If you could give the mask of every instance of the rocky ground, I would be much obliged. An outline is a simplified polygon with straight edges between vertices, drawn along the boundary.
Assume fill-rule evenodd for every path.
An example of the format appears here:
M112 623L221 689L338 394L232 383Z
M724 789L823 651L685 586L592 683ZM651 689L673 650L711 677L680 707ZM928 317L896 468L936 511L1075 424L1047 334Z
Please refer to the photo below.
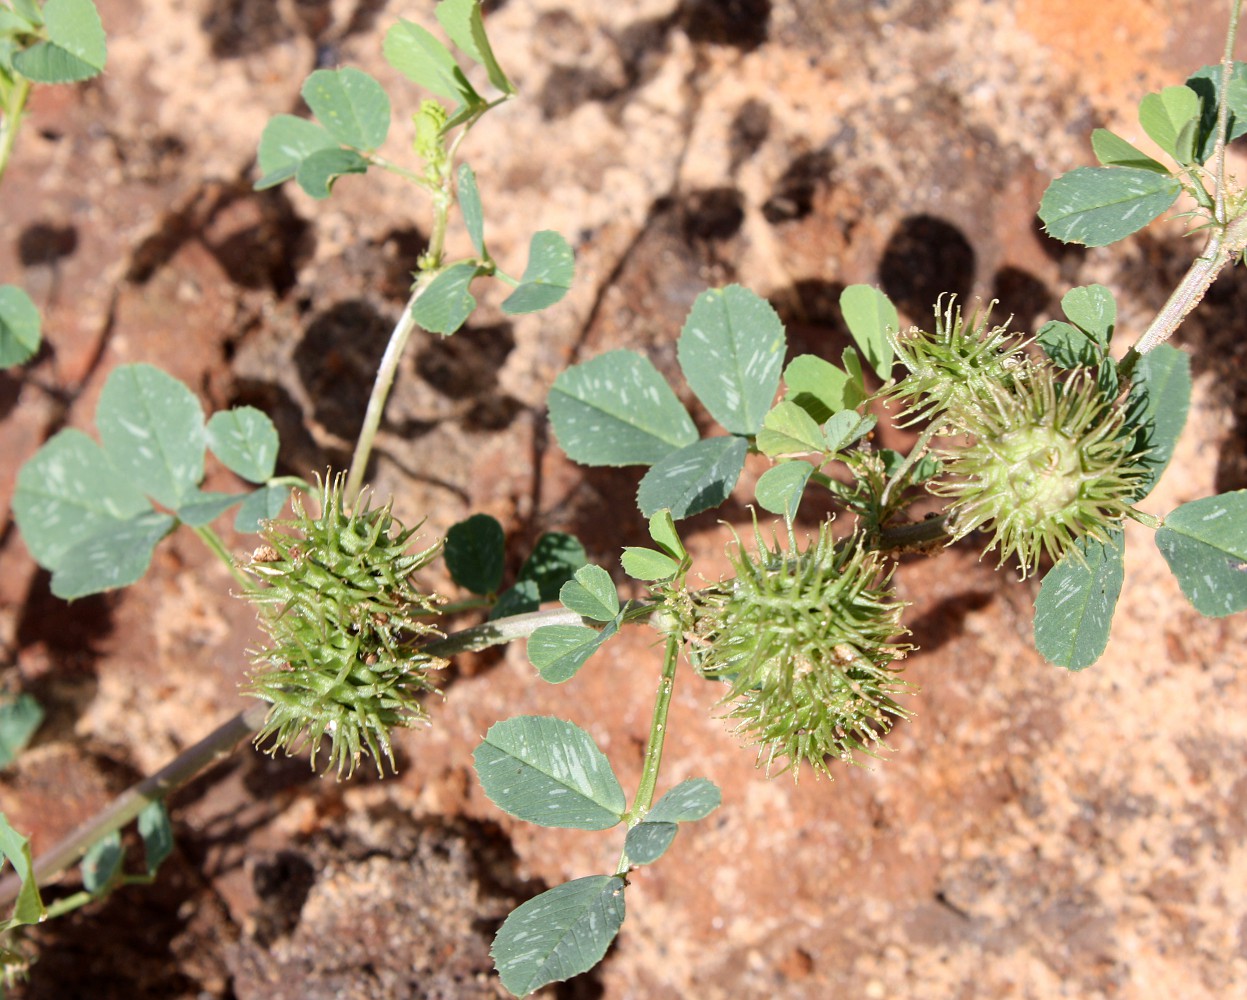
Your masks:
M769 298L789 323L793 349L838 356L846 338L834 305L844 284L877 282L912 320L925 321L939 292L996 300L1022 329L1053 316L1067 287L1102 280L1119 293L1119 336L1135 337L1193 253L1173 222L1111 250L1068 249L1042 236L1033 214L1050 177L1090 160L1087 133L1101 124L1144 143L1133 114L1138 97L1219 58L1225 4L1057 0L494 0L486 3L491 38L522 94L474 132L465 150L479 177L493 254L516 271L533 229L557 228L577 246L577 284L548 315L508 321L489 297L477 322L453 339L421 341L403 365L372 479L402 517L438 532L475 510L502 520L518 559L542 530L573 530L603 566L645 537L632 503L636 470L583 472L564 460L544 424L544 394L565 365L615 347L642 349L671 374L676 335L693 298L708 285L739 281ZM724 788L724 806L633 879L624 931L603 965L556 994L580 997L1224 998L1247 993L1247 681L1241 671L1247 619L1203 620L1185 604L1146 531L1131 527L1126 588L1105 659L1077 675L1044 664L1029 640L1034 587L958 548L900 571L917 653L907 673L922 689L887 761L824 781L765 780L716 715L716 689L685 675L676 688L664 782L704 774ZM282 432L281 469L302 475L342 464L430 220L401 180L347 177L325 204L288 189L252 194L254 147L268 117L297 109L300 82L317 65L355 64L379 76L402 109L420 96L382 62L379 39L399 14L432 25L431 3L370 0L99 0L111 47L107 73L90 85L41 89L0 197L0 280L23 284L43 310L48 346L33 365L0 377L0 509L7 511L17 467L59 426L88 426L103 379L118 363L150 361L188 382L211 410L245 402L268 411ZM607 836L546 831L511 822L484 798L471 772L471 749L493 721L522 712L558 714L590 729L629 786L638 778L658 660L649 634L626 635L566 687L538 683L520 649L458 663L429 729L401 738L399 777L338 783L244 749L171 800L179 847L153 888L134 888L39 930L27 997L495 997L487 944L503 914L546 886L613 866L620 845ZM256 633L225 569L188 534L162 543L148 578L128 592L65 605L52 597L6 516L0 556L0 634L8 684L35 693L49 714L35 742L0 780L0 807L40 848L244 706L237 690ZM1246 487L1243 278L1223 278L1180 336L1197 372L1191 422L1168 475L1145 505L1157 514L1212 491ZM724 565L725 519L747 526L748 483L722 513L693 520L688 539L707 572ZM218 468L207 488L236 485Z

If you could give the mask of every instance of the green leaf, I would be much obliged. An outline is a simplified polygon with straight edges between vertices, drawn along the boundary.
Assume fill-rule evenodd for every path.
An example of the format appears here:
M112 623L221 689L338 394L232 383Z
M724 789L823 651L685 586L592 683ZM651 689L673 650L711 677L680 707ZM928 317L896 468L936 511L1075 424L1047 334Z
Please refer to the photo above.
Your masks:
M1116 166L1147 170L1167 175L1171 172L1163 164L1140 151L1126 140L1106 129L1098 128L1091 133L1091 142L1094 154L1102 165L1108 167Z
M592 655L619 630L617 622L611 621L604 629L597 630L584 626L566 626L560 625L544 626L535 630L529 638L527 646L528 657L543 679L550 683L562 683L572 678Z
M530 613L539 610L541 601L536 581L521 579L500 594L488 616L488 621L521 614Z
M668 850L678 831L678 824L666 822L651 822L647 820L631 828L626 835L624 849L629 861L638 865L651 864L657 860Z
M1187 599L1200 613L1210 617L1221 617L1247 609L1247 490L1240 490L1185 503L1165 518L1165 524L1157 531L1156 542Z
M783 377L788 390L784 399L801 407L820 425L835 413L858 406L865 397L849 374L824 359L811 355L800 355L786 367Z
M33 873L33 860L28 840L13 829L4 815L0 813L0 853L12 866L21 883L21 887L16 900L12 917L0 924L0 932L22 925L39 923L47 916Z
M120 832L114 830L92 844L83 858L81 867L84 887L90 894L97 897L107 892L120 869L123 853Z
M486 35L478 0L444 0L435 8L435 16L455 45L472 59L485 67L491 83L497 90L510 94L516 91L498 64Z
M1062 308L1069 321L1086 333L1100 346L1107 347L1114 331L1117 317L1116 303L1110 290L1100 283L1072 288L1062 299Z
M1189 355L1169 344L1162 344L1139 359L1133 374L1130 392L1127 398L1127 426L1137 428L1132 452L1148 470L1134 497L1136 501L1146 496L1159 480L1169 462L1185 424L1189 408L1192 388Z
M584 465L650 465L698 440L697 428L667 383L648 359L632 351L613 351L563 371L556 379L548 397L549 415L558 442L570 459Z
M0 366L5 368L25 362L37 352L41 340L41 319L37 308L27 293L17 286L6 284L0 286Z
M784 326L768 302L737 284L718 290L709 290L698 296L683 327L678 344L678 358L689 385L714 418L732 434L756 435L777 391L786 348Z
M413 305L413 315L417 323L428 331L445 335L453 334L465 323L476 306L476 301L469 290L470 283L482 272L479 266L470 262L461 262L448 267L437 275Z
M68 600L130 585L142 577L150 564L155 545L173 529L177 522L172 516L150 510L129 520L118 522L100 534L89 538L54 570L50 589L55 596Z
M43 15L37 0L12 0L10 5L18 16L33 27L39 27L43 25Z
M886 380L890 375L893 363L893 351L887 336L889 329L894 335L899 329L899 316L894 306L885 294L874 287L860 284L846 287L840 295L840 307L851 335L870 365L881 379Z
M225 511L244 500L248 494L232 494L220 492L197 492L185 499L176 509L177 519L190 527L201 527L209 524Z
M146 868L148 875L155 875L165 860L172 854L174 841L172 827L164 799L156 799L143 808L137 818L137 827L144 844Z
M862 416L854 410L848 410L835 414L826 421L821 430L827 451L841 452L869 433L876 426L877 418L872 414Z
M478 256L483 258L485 254L483 235L483 209L474 173L469 165L465 163L460 166L458 173L458 196L459 204L469 236Z
M51 84L74 82L94 77L104 68L106 60L106 36L98 13L92 0L48 0L41 11L48 39L14 55L13 63L18 72L32 81Z
M559 599L564 606L586 618L600 622L608 622L614 619L620 610L618 594L614 583L607 571L597 565L586 565L575 571L574 579L565 583L560 590Z
M805 409L792 402L782 401L766 414L756 440L757 447L762 453L771 457L823 452L827 446L821 428Z
M784 516L790 522L794 519L806 486L815 469L810 463L798 460L781 463L764 472L757 482L755 490L758 504L770 513Z
M647 582L668 580L678 572L681 562L664 553L641 547L628 546L624 548L621 557L621 564L627 575L633 579Z
M31 555L44 568L54 570L64 561L73 559L77 550L92 536L111 531L117 524L152 509L150 502L137 490L131 480L117 471L106 454L90 437L75 429L65 429L53 436L19 471L12 505L16 521Z
M497 933L491 952L504 987L516 996L525 996L550 983L563 981L587 971L599 963L617 934L625 916L624 892L625 882L621 877L600 875L578 879L555 887L524 903L509 915Z
M113 465L139 489L163 505L174 509L196 492L204 473L205 428L202 408L196 396L178 380L149 364L130 364L115 369L105 383L96 409L96 421L103 446Z
M518 579L522 581L531 581L536 584L539 601L549 601L558 597L561 589L588 560L583 544L574 535L558 532L548 532L540 537L521 569Z
M1186 123L1196 120L1200 113L1200 99L1191 88L1181 85L1164 88L1161 92L1146 95L1140 103L1139 116L1141 126L1159 147L1181 164L1191 163L1191 149L1179 149L1178 138Z
M302 190L317 201L329 198L334 182L343 175L365 173L369 164L357 151L338 148L331 148L313 152L300 163L295 174L296 181Z
M7 767L29 743L44 719L44 710L37 700L29 694L23 693L14 698L6 700L0 707L0 768Z
M722 794L716 783L704 778L693 778L681 782L662 796L645 817L646 822L685 822L701 820L718 808L722 800Z
M682 519L722 504L730 494L741 472L749 445L743 437L723 436L695 442L657 462L642 479L637 496L638 506L644 515L649 516L662 508L669 508L674 519Z
M351 66L335 70L321 69L313 72L306 80L301 91L302 97L317 119L337 142L361 151L372 151L383 144L390 128L391 108L389 100L380 84L368 74Z
M662 509L651 515L648 521L648 529L650 536L664 552L679 560L683 560L688 553L679 535L672 516L670 510Z
M574 255L571 247L559 233L547 230L535 233L530 242L528 264L518 286L501 304L502 312L512 315L524 314L542 310L560 301L569 289L574 276Z
M475 769L489 800L509 814L541 826L593 830L607 829L619 823L626 808L625 795L610 765L587 732L572 723L551 717L519 716L494 724L474 752Z
M1104 353L1085 332L1070 324L1059 321L1049 321L1042 326L1038 332L1036 340L1050 360L1060 367L1067 369L1078 367L1093 367L1099 363Z
M496 593L502 584L505 556L505 533L500 523L488 514L476 514L450 527L447 533L443 553L447 568L456 584L476 594L484 595Z
M261 176L254 186L254 190L262 190L276 186L296 176L300 165L315 152L338 149L338 144L330 133L318 123L287 114L280 114L271 119L263 130L258 151L258 160Z
M226 467L243 479L252 483L265 483L274 474L279 445L277 430L268 416L258 409L248 406L243 406L215 413L209 420L206 427L206 445Z
M1104 651L1109 638L1112 619L1124 578L1124 532L1114 528L1106 541L1098 541L1085 536L1077 540L1074 549L1066 553L1044 577L1035 603L1034 634L1036 648L1049 662L1073 670L1081 670L1095 663Z
M273 484L260 487L248 495L244 500L234 522L234 530L245 533L256 533L260 530L262 521L278 518L284 508L290 492L289 487L279 484Z
M383 53L386 60L393 68L413 82L435 94L469 106L484 103L463 74L446 46L427 30L411 21L400 19L386 34L383 44Z
M1181 184L1173 177L1160 175L1148 170L1121 167L1105 168L1080 167L1055 179L1048 187L1042 199L1039 215L1050 235L1065 242L1079 243L1092 247L1105 246L1134 233L1162 214L1173 204L1181 190Z
M843 351L841 357L841 363L844 370L848 373L850 380L850 391L855 391L864 399L868 398L864 388L864 375L860 357L857 351L852 347L846 347Z
M1214 152L1216 130L1222 78L1222 67L1218 64L1202 67L1186 81L1186 85L1198 95L1201 105L1201 114L1194 141L1194 158L1203 164ZM1237 61L1233 63L1227 98L1229 107L1227 142L1232 141L1247 133L1247 64Z
M1199 126L1199 117L1193 117L1183 124L1175 140L1175 158L1178 163L1188 166L1195 165L1195 149ZM1196 194L1197 200L1206 207L1212 208L1211 199L1206 197L1206 191L1203 196ZM1197 190L1203 191L1202 185Z

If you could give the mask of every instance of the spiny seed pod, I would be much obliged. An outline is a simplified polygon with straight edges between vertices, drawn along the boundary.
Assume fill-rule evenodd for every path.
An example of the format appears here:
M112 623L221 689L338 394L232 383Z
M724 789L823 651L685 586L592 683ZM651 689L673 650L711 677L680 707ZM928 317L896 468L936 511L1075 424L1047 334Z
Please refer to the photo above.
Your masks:
M736 577L695 595L697 621L691 638L691 660L702 675L730 683L728 718L740 720L735 732L759 747L759 767L765 759L768 775L778 757L787 760L779 772L792 769L796 778L801 761L808 761L818 773L828 773L828 757L854 764L857 751L875 757L895 719L909 716L895 699L909 690L895 665L912 647L888 642L905 631L899 622L904 603L894 600L883 558L854 539L837 544L824 523L816 543L801 552L767 548L755 525L757 556L748 554L738 540L732 557Z
M942 450L947 477L932 487L933 492L952 498L949 525L954 541L980 529L994 532L986 551L1000 548L1001 562L1016 554L1025 575L1034 569L1043 552L1057 561L1082 535L1100 539L1125 517L1143 471L1137 455L1130 455L1134 437L1122 433L1124 414L1120 407L1103 396L1091 371L1079 369L1062 381L1052 367L1038 366L1008 389L998 386L976 405L949 417L972 441L969 445Z
M255 605L270 644L253 654L255 668L243 693L267 700L272 706L255 744L270 742L268 753L308 746L313 768L326 735L330 741L327 769L349 777L365 751L372 755L381 774L383 756L395 767L389 731L426 720L421 695L435 689L429 675L446 661L419 651L415 642L441 634L418 616L434 613L438 598L419 592L410 576L434 560L440 544L419 552L407 551L418 527L406 530L391 515L390 506L371 510L362 497L350 514L343 512L341 476L322 485L319 515L309 514L297 494L292 498L293 520L268 522L262 532L264 543L243 568L267 584L244 595Z
M1010 333L1006 325L988 328L991 306L980 316L977 310L964 322L959 308L951 297L941 313L943 298L935 308L935 333L927 333L913 326L904 336L889 332L889 340L898 359L910 373L887 393L905 404L898 418L905 424L936 417L947 412L964 411L990 395L992 387L1012 384L1016 376L1023 376L1028 364L1025 353L1026 341Z

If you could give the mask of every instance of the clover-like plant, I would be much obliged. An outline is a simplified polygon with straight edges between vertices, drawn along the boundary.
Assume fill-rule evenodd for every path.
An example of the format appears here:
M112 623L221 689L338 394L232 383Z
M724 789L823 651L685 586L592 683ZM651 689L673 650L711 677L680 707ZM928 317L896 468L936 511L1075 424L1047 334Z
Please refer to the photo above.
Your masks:
M41 6L33 0L15 0L0 4L0 181L5 174L14 149L33 85L77 82L96 76L105 66L107 50L104 30L93 0L49 0ZM41 320L37 307L26 292L16 285L0 284L0 369L24 363L36 354L42 341Z
M413 550L414 533L361 498L362 475L400 354L415 328L449 336L473 311L472 281L494 277L514 287L503 309L521 313L555 303L571 282L571 249L552 233L536 234L522 278L506 277L485 247L482 203L472 169L454 163L462 138L483 113L515 93L488 44L477 0L443 0L435 13L447 35L498 96L486 100L445 45L420 25L401 20L385 37L389 64L432 93L413 116L414 169L378 155L389 134L390 105L379 83L356 69L317 70L302 91L316 121L279 115L260 139L260 188L292 180L319 199L343 176L381 169L399 172L432 197L436 224L380 370L348 476L325 475L314 510L296 497L293 519L273 520L291 482L274 478L272 428L251 410L204 417L190 391L147 366L126 366L109 378L96 415L100 446L80 431L61 431L21 472L15 503L20 529L61 595L75 596L136 580L157 541L181 521L222 552L206 522L239 500L263 539L237 574L268 635L249 685L263 705L226 725L36 863L21 837L0 825L0 848L18 872L0 888L20 924L42 913L37 884L71 863L240 737L257 733L275 749L307 748L314 764L326 739L329 770L348 775L365 754L393 764L391 730L425 720L436 670L457 652L523 639L537 678L565 684L627 625L654 627L664 648L641 777L630 798L588 731L563 717L522 715L491 725L473 756L485 795L517 820L593 832L623 828L618 861L522 903L500 927L492 952L504 986L519 996L593 968L623 925L629 881L670 849L681 824L702 819L721 803L714 783L695 777L658 794L669 710L681 659L721 690L720 712L767 770L819 774L887 752L886 734L911 714L903 608L891 585L899 556L962 541L1042 579L1035 611L1035 646L1053 664L1080 671L1103 654L1124 576L1125 521L1156 527L1156 542L1193 606L1211 616L1247 610L1247 490L1195 500L1162 517L1143 508L1184 426L1191 388L1188 356L1164 342L1221 269L1247 247L1247 197L1225 177L1225 144L1247 130L1247 68L1231 59L1241 0L1235 0L1224 62L1143 101L1141 123L1176 165L1167 167L1100 129L1091 138L1101 164L1054 180L1039 213L1055 237L1100 246L1125 237L1188 193L1209 242L1168 304L1119 362L1110 351L1118 314L1111 291L1096 284L1073 289L1061 300L1064 318L1018 333L946 297L935 303L932 330L902 329L897 310L878 289L847 287L839 302L854 343L835 361L808 354L788 360L785 328L767 301L737 284L705 292L694 301L677 343L681 376L719 428L703 435L675 391L642 353L616 350L566 369L553 383L547 405L560 447L582 465L645 466L636 497L654 546L625 548L619 564L643 595L623 602L608 570L587 563L582 545L563 533L543 535L514 579L507 581L503 526L479 513L452 527L444 541ZM731 573L701 580L676 524L726 501L752 454L772 461L755 485L756 506L777 519L731 547ZM245 497L201 494L204 448L260 488ZM444 606L416 576L439 554L465 598ZM908 454L876 447L872 430L888 417L921 428ZM802 503L813 493L845 515L800 538ZM444 238L456 203L474 252L465 260L444 260ZM487 621L442 636L436 614L488 608Z

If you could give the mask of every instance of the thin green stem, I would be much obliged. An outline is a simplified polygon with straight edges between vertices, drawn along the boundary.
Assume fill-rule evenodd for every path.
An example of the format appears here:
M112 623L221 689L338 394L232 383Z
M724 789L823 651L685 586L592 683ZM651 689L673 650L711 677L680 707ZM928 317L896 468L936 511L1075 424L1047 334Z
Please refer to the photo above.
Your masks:
M343 495L347 502L353 504L363 486L363 479L388 398L394 382L399 363L413 332L418 328L414 316L414 307L432 279L421 273L394 329L380 363L352 458Z
M880 508L885 511L890 497L894 490L907 474L926 452L927 447L940 428L938 421L930 424L921 434L910 452L896 472L887 483L880 498Z
M8 99L0 113L0 178L2 179L9 163L20 127L25 108L32 86L31 81L14 73Z
M628 814L630 828L641 822L652 806L657 786L667 728L667 722L681 642L680 635L668 635L662 674L652 716L650 733L645 755L642 774L632 806ZM621 855L615 875L626 876L631 864L625 848Z
M442 262L451 206L455 203L453 169L446 169L437 185L421 176L383 160L373 157L377 164L413 181L433 194L433 220L428 247L421 259L421 270L416 280L410 297L393 331L378 369L345 484L344 496L351 502L361 491L366 469L389 395L392 389L399 362L417 325L414 316L414 306L436 276ZM480 115L469 120L448 146L445 163L452 164L459 145Z
M431 182L425 177L418 173L379 156L373 154L366 157L371 163L387 171L405 179L430 192L435 193L439 191L439 187Z
M220 538L210 526L193 527L194 532L203 542L224 564L236 581L245 589L253 589L257 585L242 572Z

